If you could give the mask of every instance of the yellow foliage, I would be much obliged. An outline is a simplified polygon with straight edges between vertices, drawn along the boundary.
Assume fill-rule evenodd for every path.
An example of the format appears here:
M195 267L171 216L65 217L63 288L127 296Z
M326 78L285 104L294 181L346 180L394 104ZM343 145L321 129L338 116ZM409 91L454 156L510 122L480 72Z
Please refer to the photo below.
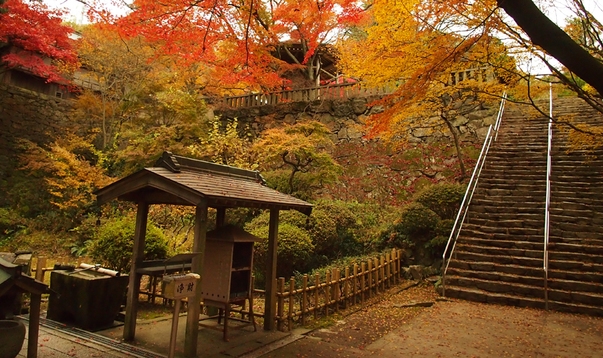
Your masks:
M72 215L84 212L87 208L95 202L94 191L110 184L112 180L105 173L101 166L102 159L89 143L82 138L74 135L69 135L58 139L46 149L29 142L24 143L28 149L21 159L25 164L24 169L44 175L48 193L54 198L51 202L55 207ZM92 164L91 160L97 162Z

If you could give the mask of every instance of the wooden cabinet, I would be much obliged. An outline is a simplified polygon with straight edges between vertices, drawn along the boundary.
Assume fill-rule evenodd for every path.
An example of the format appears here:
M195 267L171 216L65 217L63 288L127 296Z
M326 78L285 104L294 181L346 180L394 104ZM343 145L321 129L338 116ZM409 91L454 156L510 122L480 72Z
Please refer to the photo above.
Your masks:
M219 308L218 323L224 316L224 339L227 339L228 320L233 319L253 324L255 330L255 321L253 315L252 289L253 249L254 242L260 239L235 226L228 225L206 233L207 237L204 256L204 264L201 288L201 295L204 306L211 306ZM230 304L245 306L249 300L249 320L243 320L230 317Z

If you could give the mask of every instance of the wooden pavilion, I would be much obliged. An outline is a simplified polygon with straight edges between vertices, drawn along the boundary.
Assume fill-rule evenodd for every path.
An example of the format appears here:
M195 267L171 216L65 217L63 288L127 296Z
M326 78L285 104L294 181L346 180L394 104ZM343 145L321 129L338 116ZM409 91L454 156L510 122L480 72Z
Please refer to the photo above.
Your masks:
M135 336L138 300L141 275L139 269L142 263L149 206L153 204L187 205L196 207L193 252L204 252L206 243L208 208L217 209L216 228L224 225L227 208L246 207L270 210L268 261L266 269L266 292L264 330L271 330L275 329L277 243L279 211L295 209L309 216L312 210L312 204L268 188L258 172L227 166L175 155L165 151L154 167L143 169L105 187L96 192L98 204L103 204L115 199L123 200L137 203L137 215L131 268L130 273L123 338L129 341L134 340ZM196 293L188 308L185 338L185 354L189 357L196 357L199 322L201 294L201 282L196 285ZM191 271L198 274L203 278L203 255L197 255L192 261Z

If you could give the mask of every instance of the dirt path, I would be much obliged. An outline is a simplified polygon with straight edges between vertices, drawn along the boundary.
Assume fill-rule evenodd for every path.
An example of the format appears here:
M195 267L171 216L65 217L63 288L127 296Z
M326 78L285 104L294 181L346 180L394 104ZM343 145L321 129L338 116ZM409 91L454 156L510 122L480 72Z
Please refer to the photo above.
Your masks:
M385 357L581 357L603 357L603 319L594 317L522 308L483 304L464 301L440 301L429 307L405 307L406 304L435 300L436 295L430 285L421 285L392 295L380 302L343 318L329 328L312 331L297 341L263 356L266 357L360 357L374 355Z

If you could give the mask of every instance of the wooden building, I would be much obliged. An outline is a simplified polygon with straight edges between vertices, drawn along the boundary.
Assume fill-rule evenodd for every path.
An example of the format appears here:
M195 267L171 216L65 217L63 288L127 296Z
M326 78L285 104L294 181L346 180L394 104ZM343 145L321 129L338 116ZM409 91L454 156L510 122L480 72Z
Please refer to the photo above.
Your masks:
M268 257L268 264L266 268L266 295L264 329L272 331L275 327L276 297L276 270L278 223L279 211L294 209L310 216L312 205L304 201L268 188L258 172L206 162L165 152L153 167L143 169L101 189L96 192L98 203L103 204L115 199L134 202L138 205L131 270L130 270L125 322L123 336L124 340L135 340L135 335L138 299L141 275L140 270L144 250L146 229L149 206L155 204L187 205L196 207L193 252L205 252L207 232L208 208L215 208L217 212L216 228L224 226L226 213L228 208L247 207L270 210ZM196 293L189 305L186 327L184 354L189 357L196 356L202 288L202 283L196 286ZM192 262L191 271L203 277L204 255L197 255Z

